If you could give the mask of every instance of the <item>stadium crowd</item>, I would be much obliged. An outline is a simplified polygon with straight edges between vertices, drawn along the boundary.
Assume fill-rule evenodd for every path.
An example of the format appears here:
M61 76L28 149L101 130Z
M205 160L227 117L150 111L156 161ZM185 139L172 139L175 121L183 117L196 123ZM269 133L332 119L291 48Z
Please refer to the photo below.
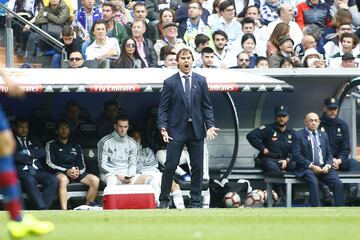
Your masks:
M355 68L359 66L360 50L359 40L360 32L360 24L359 1L355 0L232 0L194 0L181 2L176 0L148 0L142 1L112 0L108 1L82 0L49 0L45 1L11 0L7 3L10 8L65 44L65 49L71 66L83 67L83 64L73 64L79 61L110 59L112 68L173 67L170 56L185 47L191 49L195 58L194 66L201 68L290 68L294 67L315 68ZM60 67L61 55L41 39L37 33L31 31L29 25L21 26L14 23L16 41L19 51L25 54L27 61L32 61L34 56L45 55L52 56L52 67L56 68ZM81 52L82 57L71 57L73 52Z

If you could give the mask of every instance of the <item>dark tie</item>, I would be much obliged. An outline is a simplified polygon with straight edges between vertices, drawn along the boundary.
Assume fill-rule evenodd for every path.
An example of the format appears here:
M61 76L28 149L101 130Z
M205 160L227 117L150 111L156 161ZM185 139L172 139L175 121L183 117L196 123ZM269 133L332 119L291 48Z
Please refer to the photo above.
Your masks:
M190 84L189 77L188 75L184 75L185 83L185 96L186 94L187 102L188 106L190 106L191 96Z
M316 166L320 166L320 154L319 145L316 137L316 133L314 132L312 132L313 137L314 151L313 162Z
M191 112L191 95L190 84L189 77L188 75L184 75L185 83L185 93L187 101L188 111L188 118L190 122L192 120L190 120L192 115Z

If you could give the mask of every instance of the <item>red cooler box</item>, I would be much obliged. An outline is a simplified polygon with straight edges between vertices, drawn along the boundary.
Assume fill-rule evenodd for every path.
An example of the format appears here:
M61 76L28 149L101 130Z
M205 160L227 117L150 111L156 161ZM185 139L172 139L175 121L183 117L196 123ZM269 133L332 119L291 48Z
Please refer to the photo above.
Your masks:
M156 207L153 188L149 185L119 185L115 186L109 186L104 189L102 201L103 201L103 208L108 210L113 209L150 209Z

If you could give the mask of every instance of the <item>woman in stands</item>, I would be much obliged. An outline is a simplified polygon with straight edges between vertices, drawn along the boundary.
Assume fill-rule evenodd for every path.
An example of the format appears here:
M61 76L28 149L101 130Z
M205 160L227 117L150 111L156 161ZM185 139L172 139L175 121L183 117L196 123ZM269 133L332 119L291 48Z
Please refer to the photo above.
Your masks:
M154 29L154 32L151 37L151 40L155 43L157 39L162 39L163 37L163 28L164 24L172 22L175 22L175 12L173 9L169 8L165 8L161 10L159 16L159 21Z
M139 54L137 48L134 38L130 37L126 37L123 42L121 48L121 53L119 58L116 62L111 65L112 68L145 68L146 66Z
M273 53L277 52L278 46L277 41L278 43L278 38L285 35L289 36L289 34L290 28L288 24L284 23L280 23L278 24L277 24L272 33L268 41L267 46L267 52L266 50L267 57L270 57Z
M245 34L244 34L241 41L241 45L243 49L243 51L247 53L250 57L250 63L248 68L254 68L256 64L258 56L258 55L255 50L256 46L256 40L253 34L251 33L247 33Z

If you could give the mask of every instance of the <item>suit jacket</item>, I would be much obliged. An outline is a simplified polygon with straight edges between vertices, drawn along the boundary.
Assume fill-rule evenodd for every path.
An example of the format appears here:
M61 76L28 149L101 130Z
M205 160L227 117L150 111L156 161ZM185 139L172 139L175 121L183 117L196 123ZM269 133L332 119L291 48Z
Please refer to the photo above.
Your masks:
M292 147L292 152L294 161L296 161L296 169L295 173L300 176L304 174L306 169L308 169L310 165L313 161L312 147L309 133L308 133L305 128L296 132ZM318 130L321 147L324 164L329 164L331 167L332 161L332 155L327 134L325 132Z
M180 74L176 73L164 81L158 112L158 127L167 129L169 136L178 141L184 141L186 138L186 130L188 123L188 106L184 90L181 79ZM197 139L203 139L206 135L205 127L207 129L215 126L212 106L210 100L206 78L196 73L192 73L191 82L191 117L193 126Z
M30 165L32 164L34 159L38 159L33 163L40 169L43 169L43 166L40 160L40 159L45 157L46 153L44 148L41 144L36 138L30 137L28 136L25 141L26 141L27 148L24 147L17 137L15 137L16 139L16 146L15 161L16 167L18 171L23 170L23 169L26 165ZM22 151L24 150L28 150L30 154L26 154Z

